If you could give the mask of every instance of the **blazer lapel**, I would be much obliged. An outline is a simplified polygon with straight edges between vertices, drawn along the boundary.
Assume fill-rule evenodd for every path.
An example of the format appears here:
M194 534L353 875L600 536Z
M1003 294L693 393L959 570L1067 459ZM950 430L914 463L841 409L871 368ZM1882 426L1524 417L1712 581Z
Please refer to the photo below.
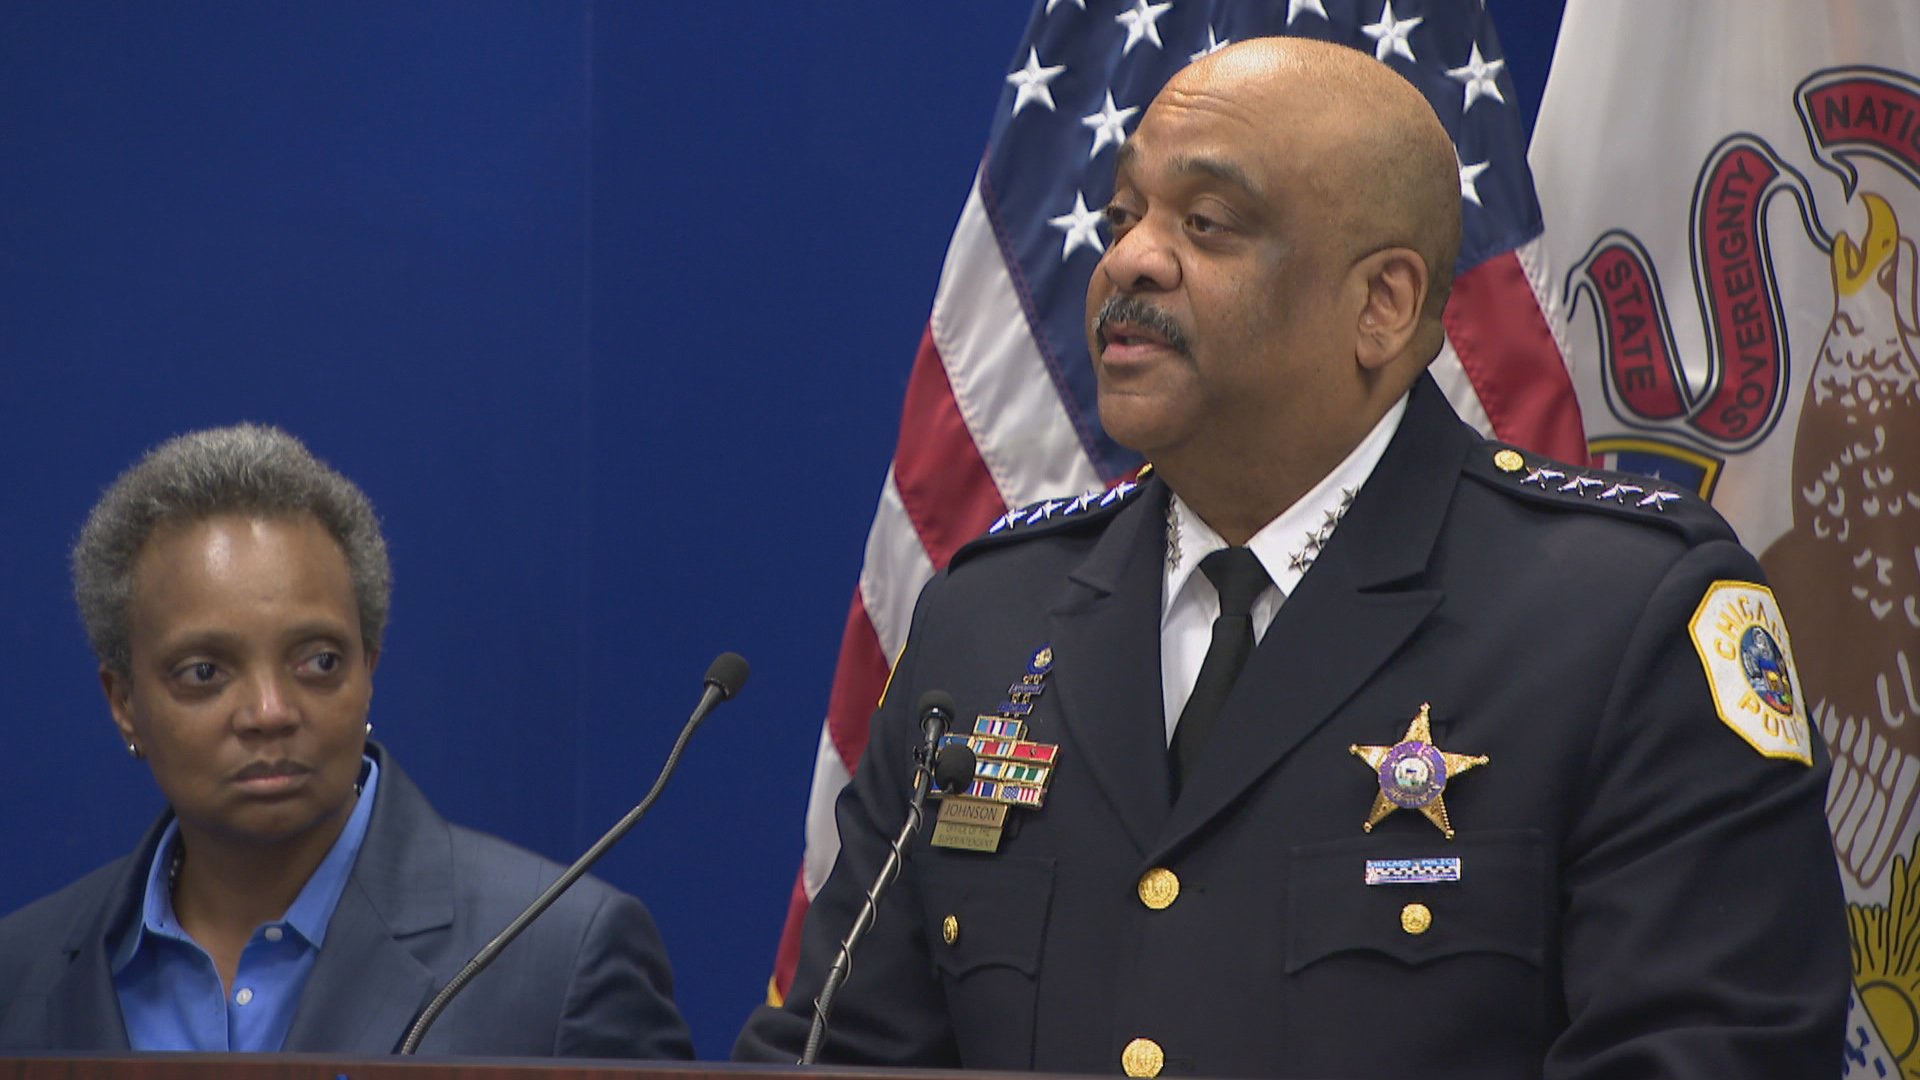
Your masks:
M287 1052L323 1052L362 1055L383 1055L395 1051L415 1016L436 989L433 974L400 944L362 888L351 882L342 895L282 1049Z
M87 1048L105 1051L123 1051L129 1049L123 1015L110 976L102 947L96 942L78 950L68 949L70 961L65 973L51 989L46 999L47 1047Z
M130 1050L124 1018L113 982L108 943L120 939L139 917L147 869L169 815L164 815L148 831L136 851L124 861L96 917L76 919L62 948L69 961L66 971L50 989L46 1000L47 1046L118 1051Z
M1442 591L1424 587L1424 572L1472 439L1429 378L1422 377L1398 432L1318 561L1283 604L1232 691L1215 730L1171 814L1156 853L1183 842L1221 813L1324 723L1392 656L1443 600Z
M1106 529L1088 556L1072 571L1050 618L1051 641L1056 656L1052 677L1062 719L1073 740L1063 750L1062 768L1086 767L1136 846L1144 853L1165 821L1170 797L1159 663L1160 564L1165 552L1164 510L1168 495L1158 480ZM1084 757L1084 764L1065 757L1069 752Z
M449 928L454 918L451 837L447 826L389 755L369 744L381 770L372 821L347 886L328 926L327 935L282 1049L384 1056L396 1049L416 1015L438 988L435 975L403 942L409 936Z

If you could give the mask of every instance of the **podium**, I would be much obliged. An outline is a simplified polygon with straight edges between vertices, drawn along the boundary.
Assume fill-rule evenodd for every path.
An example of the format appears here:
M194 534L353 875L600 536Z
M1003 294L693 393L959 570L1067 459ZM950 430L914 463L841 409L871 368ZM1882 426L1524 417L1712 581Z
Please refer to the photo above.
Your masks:
M833 1066L809 1067L690 1062L629 1062L583 1059L412 1058L406 1057L350 1058L324 1054L171 1054L75 1055L0 1058L0 1080L996 1080L1036 1080L1036 1074L998 1072Z

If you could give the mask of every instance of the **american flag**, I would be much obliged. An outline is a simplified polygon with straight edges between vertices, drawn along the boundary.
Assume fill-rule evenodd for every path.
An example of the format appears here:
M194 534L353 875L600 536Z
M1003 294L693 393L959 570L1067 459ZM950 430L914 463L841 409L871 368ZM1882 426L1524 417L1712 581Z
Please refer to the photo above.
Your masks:
M1101 211L1111 194L1114 156L1159 88L1181 66L1237 40L1290 34L1343 43L1370 53L1419 86L1453 135L1459 159L1465 231L1455 290L1445 316L1450 344L1432 370L1462 416L1490 434L1566 461L1587 459L1580 417L1562 355L1542 311L1537 247L1543 228L1525 157L1525 136L1497 38L1479 0L1039 0L1005 78L988 153L962 209L907 388L894 458L883 488L843 636L806 817L807 852L794 888L769 996L783 997L797 960L800 922L839 850L832 807L865 745L868 721L904 639L919 588L957 549L1013 506L1110 485L1141 463L1101 431L1082 326L1085 287L1107 241Z

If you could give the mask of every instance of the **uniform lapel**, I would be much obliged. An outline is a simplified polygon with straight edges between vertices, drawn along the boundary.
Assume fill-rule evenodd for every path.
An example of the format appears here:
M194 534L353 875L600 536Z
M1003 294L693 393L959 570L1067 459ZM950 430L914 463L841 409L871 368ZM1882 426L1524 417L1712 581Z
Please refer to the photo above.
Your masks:
M1052 676L1061 716L1073 742L1062 750L1064 768L1080 767L1065 755L1078 754L1136 846L1144 853L1165 822L1170 798L1159 662L1160 566L1165 554L1164 511L1168 492L1157 479L1104 532L1088 556L1073 570L1049 621L1056 662Z
M1326 549L1282 606L1239 679L1155 849L1164 852L1201 830L1330 718L1359 687L1375 674L1442 601L1444 595L1425 580L1425 570L1472 437L1428 377L1417 385L1398 432Z

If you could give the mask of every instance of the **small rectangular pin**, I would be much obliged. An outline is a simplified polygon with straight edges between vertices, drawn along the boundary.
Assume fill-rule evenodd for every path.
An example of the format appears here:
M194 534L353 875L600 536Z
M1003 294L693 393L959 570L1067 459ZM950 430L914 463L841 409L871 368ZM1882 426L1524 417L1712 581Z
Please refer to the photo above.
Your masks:
M955 796L944 801L937 817L937 821L984 827L998 827L1003 826L1010 806L1004 804L983 802L965 797Z
M1001 827L983 826L947 821L937 822L930 841L934 846L991 853L996 851L1002 834Z
M1367 859L1365 866L1365 885L1381 885L1458 882L1462 875L1462 860L1456 856L1412 859Z

